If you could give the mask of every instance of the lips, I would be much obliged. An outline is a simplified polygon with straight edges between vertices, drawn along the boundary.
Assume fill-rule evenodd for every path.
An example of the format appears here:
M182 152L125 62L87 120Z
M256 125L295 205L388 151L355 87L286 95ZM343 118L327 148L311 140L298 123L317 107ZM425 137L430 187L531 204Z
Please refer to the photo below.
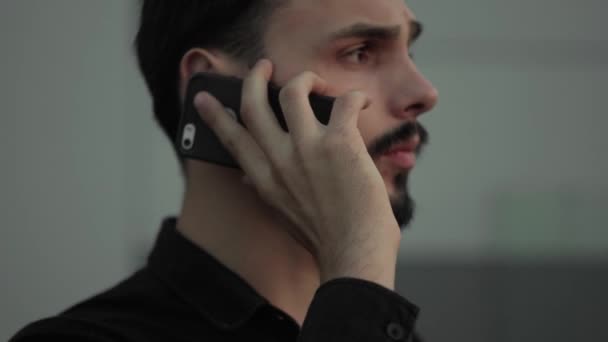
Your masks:
M397 144L393 146L386 152L382 154L382 158L385 159L400 168L407 169L411 169L415 166L416 160L416 152L417 148L420 143L420 136L415 136L407 141L402 143Z
M411 152L415 153L415 152L417 148L420 143L420 138L419 136L415 136L405 142L397 144L391 147L385 154L389 154L399 152Z

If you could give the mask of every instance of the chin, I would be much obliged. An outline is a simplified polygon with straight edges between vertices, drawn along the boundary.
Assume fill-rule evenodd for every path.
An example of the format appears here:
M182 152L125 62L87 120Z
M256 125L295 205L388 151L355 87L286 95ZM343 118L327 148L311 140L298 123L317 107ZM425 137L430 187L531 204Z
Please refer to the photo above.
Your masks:
M408 173L403 173L396 176L392 183L392 188L389 192L390 201L393 213L399 226L402 231L410 224L413 219L414 215L415 204L409 193L408 184Z

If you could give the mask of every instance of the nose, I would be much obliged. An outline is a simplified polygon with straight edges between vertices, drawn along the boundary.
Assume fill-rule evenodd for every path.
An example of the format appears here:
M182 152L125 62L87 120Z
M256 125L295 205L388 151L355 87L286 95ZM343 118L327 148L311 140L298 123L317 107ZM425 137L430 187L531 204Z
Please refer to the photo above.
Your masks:
M415 68L409 71L407 75L403 75L400 79L398 99L394 107L394 112L396 116L403 119L412 120L425 113L430 111L436 106L438 99L438 90Z

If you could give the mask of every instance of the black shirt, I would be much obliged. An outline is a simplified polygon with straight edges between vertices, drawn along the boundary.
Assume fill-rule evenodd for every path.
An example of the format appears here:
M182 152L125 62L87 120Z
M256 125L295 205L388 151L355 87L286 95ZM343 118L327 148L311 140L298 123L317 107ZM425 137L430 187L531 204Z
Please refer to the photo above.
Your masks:
M302 328L287 314L272 305L239 276L202 249L183 237L176 229L176 218L166 218L146 266L114 287L74 306L56 316L30 324L12 338L10 342L45 341L129 342L152 341L192 342L267 341L335 342L348 341L419 341L412 331L419 309L396 293L375 283L353 278L334 279L320 286L314 296Z

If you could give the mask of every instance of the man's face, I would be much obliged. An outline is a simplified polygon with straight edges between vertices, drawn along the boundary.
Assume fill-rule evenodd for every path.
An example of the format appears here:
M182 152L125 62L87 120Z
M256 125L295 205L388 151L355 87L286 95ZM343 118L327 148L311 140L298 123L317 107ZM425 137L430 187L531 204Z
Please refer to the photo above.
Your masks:
M372 100L371 106L360 114L358 127L371 155L385 182L398 223L403 227L412 219L413 203L408 194L407 179L416 157L427 138L426 131L417 122L417 117L434 106L437 99L437 91L417 70L410 56L410 49L420 29L412 13L401 0L290 0L286 6L278 10L271 16L265 40L266 56L275 63L273 81L280 86L305 70L314 71L326 80L329 86L329 95L338 96L352 90L363 90Z

